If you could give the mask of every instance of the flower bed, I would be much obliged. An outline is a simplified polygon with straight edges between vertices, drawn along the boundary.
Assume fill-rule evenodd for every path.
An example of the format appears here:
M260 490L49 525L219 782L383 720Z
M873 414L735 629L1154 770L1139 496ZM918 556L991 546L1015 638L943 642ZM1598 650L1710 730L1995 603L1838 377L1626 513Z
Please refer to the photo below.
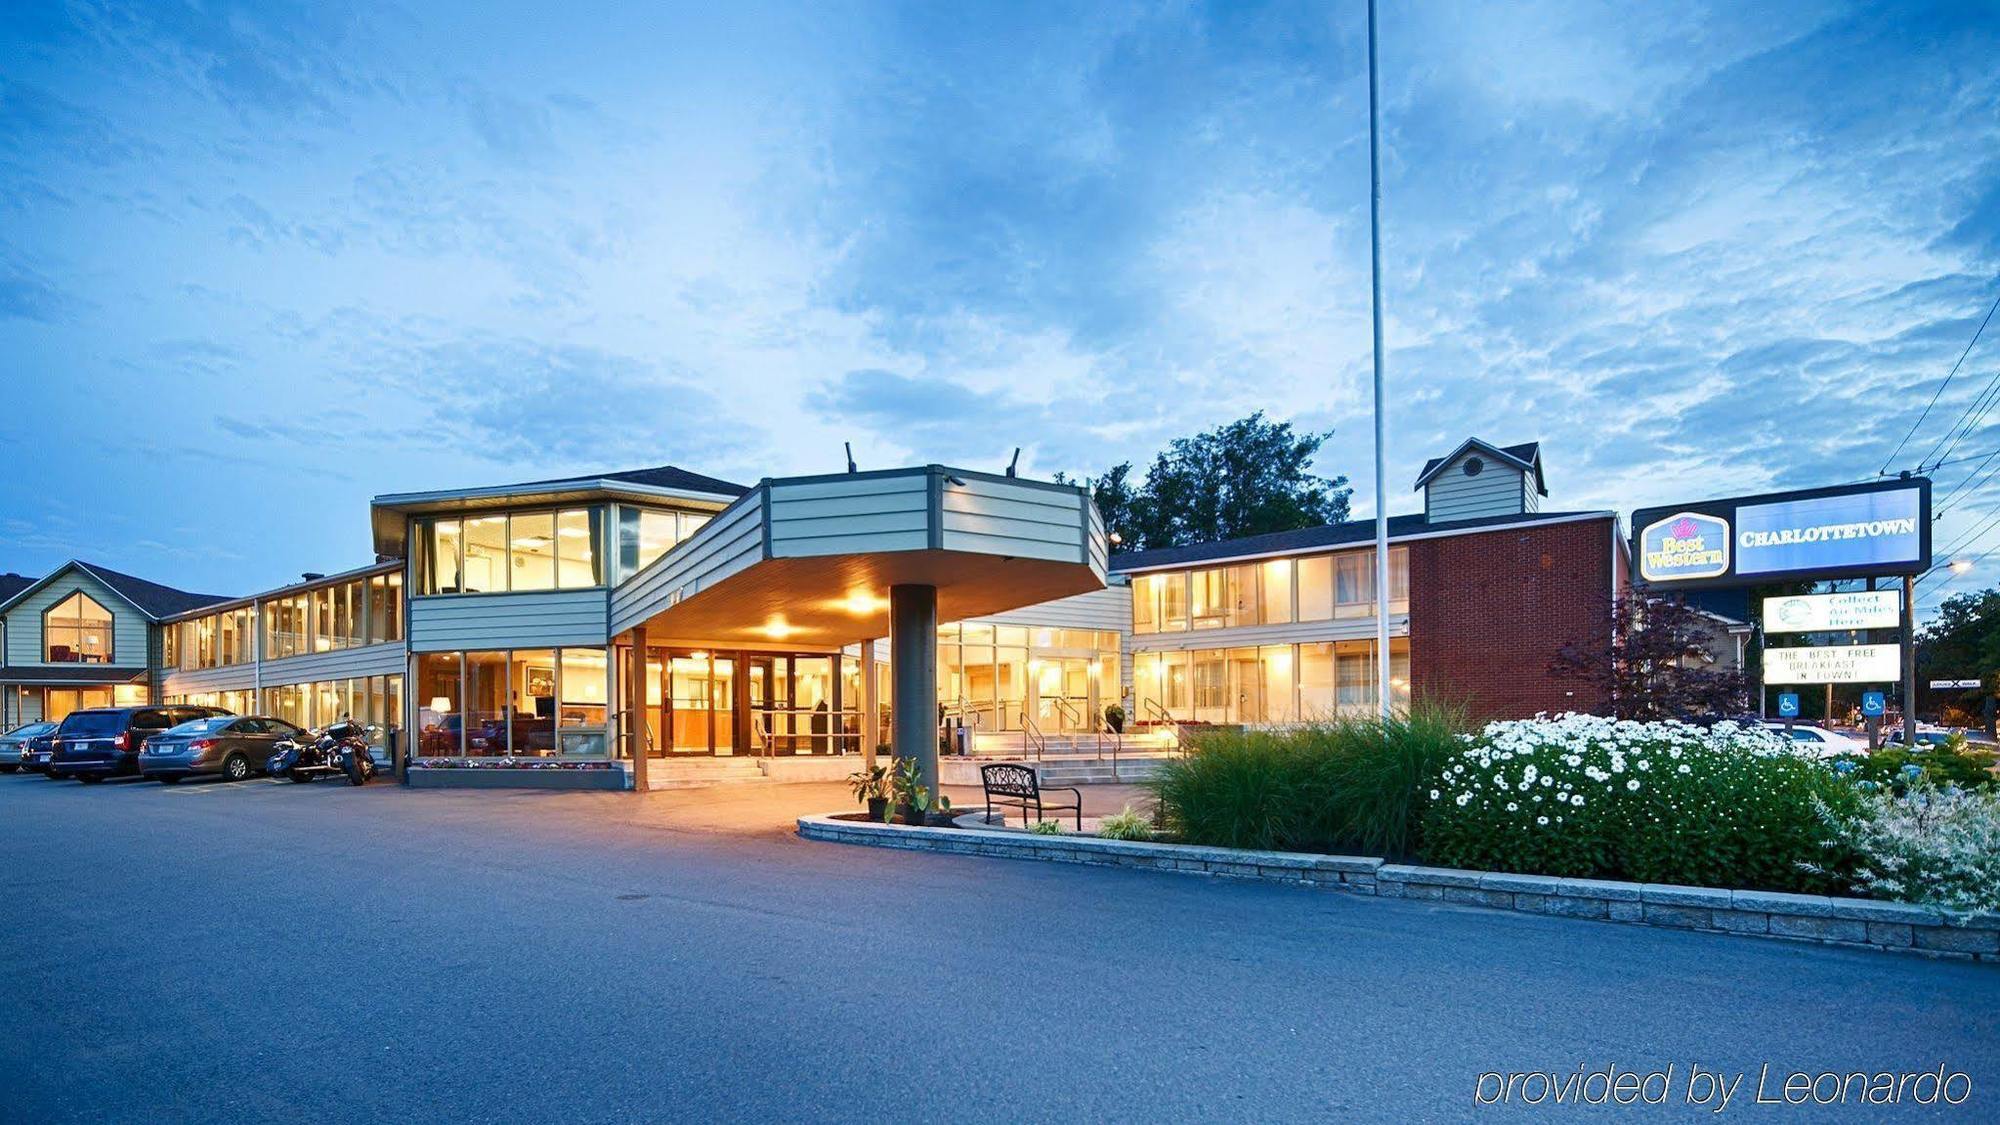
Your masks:
M1446 767L1429 791L1430 805L1422 829L1426 861L1461 868L1662 883L1820 893L1843 889L1835 872L1847 867L1842 857L1828 855L1825 808L1842 817L1858 810L1861 795L1839 772L1767 730L1724 722L1705 729L1678 722L1643 723L1572 714L1555 718L1492 723Z

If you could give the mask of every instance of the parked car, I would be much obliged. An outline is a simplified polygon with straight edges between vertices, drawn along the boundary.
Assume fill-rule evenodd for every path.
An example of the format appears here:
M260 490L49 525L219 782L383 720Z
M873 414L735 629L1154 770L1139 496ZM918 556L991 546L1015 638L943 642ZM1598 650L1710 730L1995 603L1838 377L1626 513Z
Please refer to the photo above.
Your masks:
M53 742L60 723L48 723L49 729L27 739L23 748L23 768L46 775L53 755Z
M1914 748L1919 751L1944 747L1960 732L1939 728L1927 728L1921 727L1916 731ZM1900 727L1883 732L1883 741L1885 746L1890 745L1901 747L1904 743L1904 730Z
M36 736L51 733L58 724L47 722L31 722L17 727L0 735L0 773L13 773L32 764L32 753L29 744Z
M1767 722L1765 726L1781 737L1788 737L1803 749L1811 749L1821 757L1865 756L1869 752L1867 743L1830 730L1814 726L1800 725L1787 726L1783 723Z
M111 777L139 774L140 751L146 739L192 719L230 715L227 711L210 707L172 706L97 708L75 711L64 718L53 736L53 751L48 774L57 779L72 777L89 784Z
M139 754L141 776L169 785L191 775L219 775L230 781L241 781L256 773L263 773L279 739L302 737L303 729L277 718L262 716L239 717L226 715L194 719L147 738Z

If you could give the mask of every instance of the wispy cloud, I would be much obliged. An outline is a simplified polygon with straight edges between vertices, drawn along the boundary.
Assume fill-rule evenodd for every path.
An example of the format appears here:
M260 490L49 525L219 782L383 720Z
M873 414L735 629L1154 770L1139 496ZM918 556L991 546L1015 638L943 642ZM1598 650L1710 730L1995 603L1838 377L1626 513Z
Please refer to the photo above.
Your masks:
M329 565L314 541L364 544L368 493L666 460L740 479L836 467L844 439L870 464L938 460L997 465L1019 444L1031 471L1091 472L1258 408L1336 434L1319 468L1369 483L1366 107L1359 8L1281 2L1146 7L638 5L539 14L472 4L13 6L0 15L0 214L0 355L33 378L0 436L82 425L135 435L89 483L31 464L0 480L0 502L50 533L8 532L15 568L38 566L97 519L198 527L212 511L256 509L280 544L254 558L187 558L187 583L225 588ZM1849 479L1879 468L1993 300L2000 258L2000 12L1987 5L1682 5L1671 10L1594 0L1475 6L1430 0L1383 13L1392 504L1405 509L1418 464L1467 435L1545 442L1557 505L1630 508L1677 497ZM1928 453L2000 365L2000 337L1975 352L1903 459ZM1948 538L1993 507L1982 490L1940 529ZM148 476L161 464L204 465L164 491ZM321 434L344 450L336 468L301 455ZM2000 421L1961 444L2000 449Z

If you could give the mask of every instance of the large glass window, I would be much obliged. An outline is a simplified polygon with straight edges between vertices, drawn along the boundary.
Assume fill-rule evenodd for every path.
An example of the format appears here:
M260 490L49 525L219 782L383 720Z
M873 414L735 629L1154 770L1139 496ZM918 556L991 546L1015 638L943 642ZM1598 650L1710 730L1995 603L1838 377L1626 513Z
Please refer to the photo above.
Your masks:
M646 567L679 542L684 534L677 512L624 505L619 508L618 539L620 577L627 577Z
M44 659L50 663L110 663L114 655L114 618L100 603L81 591L76 591L61 600L43 615Z
M1268 724L1327 718L1345 712L1370 712L1378 705L1372 641L1345 641L1175 652L1143 652L1134 656L1134 689L1142 720L1168 719L1222 723ZM1411 697L1409 641L1398 637L1391 646L1391 703L1406 708Z
M1259 624L1262 619L1263 594L1260 577L1260 568L1255 565L1245 565L1227 568L1228 606L1226 625L1233 627Z
M429 568L428 574L419 569L420 590L427 593L452 594L464 592L461 576L461 542L463 529L460 521L454 518L442 518L428 522L429 534L426 539L428 548L423 557Z
M1333 556L1322 555L1303 558L1297 561L1297 619L1302 622L1331 620L1333 614L1334 597L1333 586Z
M418 721L418 735L416 753L420 756L459 757L463 752L464 705L462 656L458 653L419 653L417 660L417 679L415 699Z
M59 722L72 711L94 708L109 707L113 705L113 690L108 687L90 687L86 688L43 688L43 708L41 717L43 721Z
M1272 559L1262 563L1257 568L1262 601L1260 622L1266 624L1290 623L1293 619L1293 562L1289 559Z
M465 593L502 592L507 591L507 517L503 515L470 517L463 522L462 588Z
M556 553L555 512L517 514L511 517L510 538L512 561L508 571L512 578L508 589L518 591L536 591L556 589Z
M556 653L552 650L513 651L509 660L508 740L509 753L518 756L549 756L556 751Z
M1373 552L1349 552L1336 557L1336 617L1365 616L1371 614L1374 600Z
M422 545L414 560L420 590L431 594L517 592L587 588L604 584L597 547L600 536L601 508L486 514L462 519L414 520L412 539Z
M368 597L369 619L368 636L370 643L382 643L402 640L402 576L399 572L374 576L368 583Z
M1188 618L1194 629L1223 627L1227 622L1227 606L1226 571L1220 568L1192 571L1189 576Z
M309 651L307 647L308 636L307 621L309 616L307 600L302 594L267 601L264 605L265 629L265 659L278 659L299 655Z
M597 543L599 538L600 509L569 509L557 514L557 585L563 589L587 588L604 584L604 578L598 559Z
M605 652L597 649L565 649L560 652L558 684L561 700L559 711L558 750L565 756L603 757L607 749L607 662Z

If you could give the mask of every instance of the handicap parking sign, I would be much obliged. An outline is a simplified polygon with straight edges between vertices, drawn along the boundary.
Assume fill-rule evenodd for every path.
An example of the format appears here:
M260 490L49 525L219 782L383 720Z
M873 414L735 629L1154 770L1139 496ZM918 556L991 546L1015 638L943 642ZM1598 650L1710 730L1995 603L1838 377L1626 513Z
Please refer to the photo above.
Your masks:
M1871 717L1879 717L1884 714L1885 704L1885 694L1881 691L1865 691L1862 696L1861 710L1864 716Z
M1792 692L1786 692L1778 695L1778 713L1781 718L1797 718L1799 714L1799 694Z

